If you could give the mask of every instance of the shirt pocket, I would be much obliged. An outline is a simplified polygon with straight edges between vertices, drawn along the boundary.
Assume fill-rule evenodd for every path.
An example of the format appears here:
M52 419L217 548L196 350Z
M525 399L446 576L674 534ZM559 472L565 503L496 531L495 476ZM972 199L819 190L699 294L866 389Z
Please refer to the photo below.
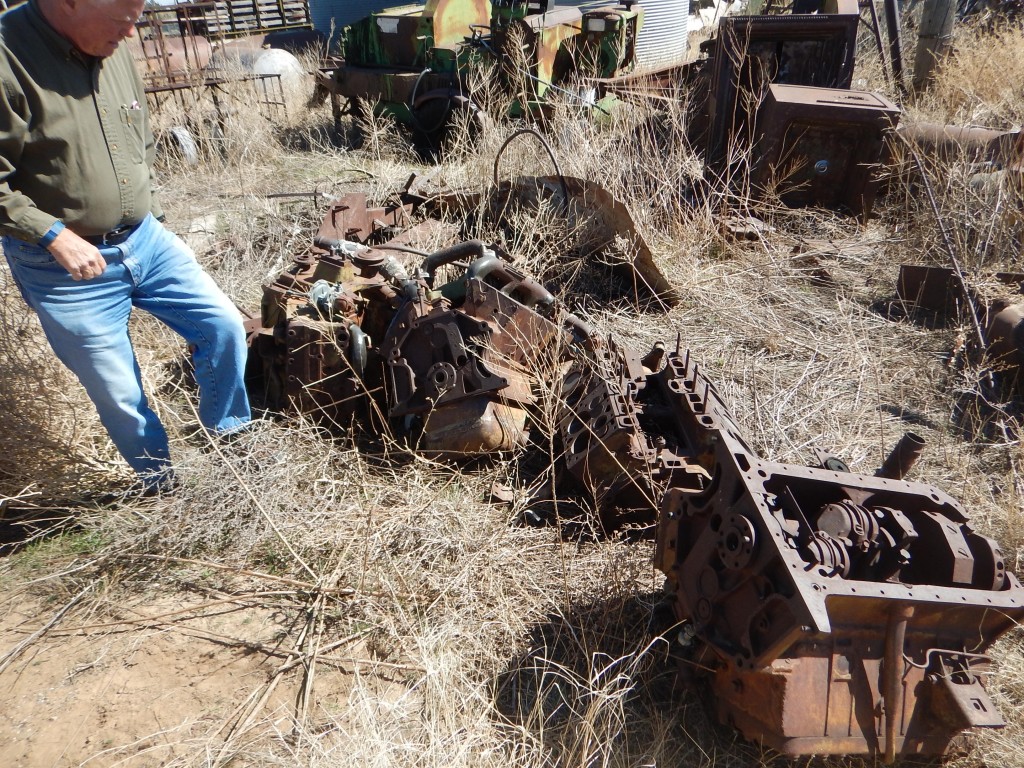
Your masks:
M144 110L138 106L136 101L136 106L122 106L119 111L124 135L124 140L128 149L127 154L133 164L144 164L145 157Z

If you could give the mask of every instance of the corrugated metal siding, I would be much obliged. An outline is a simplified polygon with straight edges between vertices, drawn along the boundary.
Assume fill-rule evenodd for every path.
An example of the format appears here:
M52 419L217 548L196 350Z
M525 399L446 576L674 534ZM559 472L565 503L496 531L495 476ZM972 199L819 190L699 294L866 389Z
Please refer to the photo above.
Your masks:
M682 63L686 57L687 51L689 8L689 0L640 0L645 13L645 20L637 41L638 69L649 71Z

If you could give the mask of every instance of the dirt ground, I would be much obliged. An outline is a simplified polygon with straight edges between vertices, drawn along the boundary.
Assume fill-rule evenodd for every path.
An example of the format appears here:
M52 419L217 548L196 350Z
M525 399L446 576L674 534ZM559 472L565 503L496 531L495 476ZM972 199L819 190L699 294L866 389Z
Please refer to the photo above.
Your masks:
M55 608L32 603L20 605L0 619L0 668L6 667L0 677L0 765L12 768L81 766L128 766L134 768L198 762L218 763L217 753L232 727L244 719L240 708L263 697L284 659L243 645L241 641L271 647L285 647L287 617L267 606L228 605L206 610L192 598L176 601L164 596L122 610L131 623L70 615L17 655L17 648L52 619ZM296 701L302 682L301 666L283 676L248 725L235 731L233 744L275 737L286 743L295 723ZM346 675L323 669L317 674L317 693L306 711L312 718L345 697Z

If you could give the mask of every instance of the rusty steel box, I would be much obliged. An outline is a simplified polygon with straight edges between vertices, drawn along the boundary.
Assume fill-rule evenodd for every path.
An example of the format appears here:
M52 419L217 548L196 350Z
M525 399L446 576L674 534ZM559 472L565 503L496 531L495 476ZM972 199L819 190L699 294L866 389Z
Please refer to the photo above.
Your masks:
M879 184L879 165L886 160L886 134L897 126L901 109L879 93L776 84L770 86L757 114L756 141L750 179L752 189L762 195L772 190L789 207L817 206L846 211L862 217L869 215Z
M836 5L839 12L725 17L721 21L712 56L708 114L709 120L707 159L710 166L720 172L749 147L754 111L771 83L833 88L849 88L852 81L859 19L856 3L843 0Z

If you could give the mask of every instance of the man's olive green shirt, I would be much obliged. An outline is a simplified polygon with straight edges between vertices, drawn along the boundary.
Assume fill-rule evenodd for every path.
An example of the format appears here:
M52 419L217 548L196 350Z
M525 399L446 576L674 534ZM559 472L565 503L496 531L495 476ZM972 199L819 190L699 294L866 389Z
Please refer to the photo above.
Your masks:
M48 24L33 0L0 15L0 232L35 244L59 220L79 235L95 235L141 221L149 213L162 214L150 187L153 147L143 86L126 45L121 45L112 56L101 60L82 54Z

